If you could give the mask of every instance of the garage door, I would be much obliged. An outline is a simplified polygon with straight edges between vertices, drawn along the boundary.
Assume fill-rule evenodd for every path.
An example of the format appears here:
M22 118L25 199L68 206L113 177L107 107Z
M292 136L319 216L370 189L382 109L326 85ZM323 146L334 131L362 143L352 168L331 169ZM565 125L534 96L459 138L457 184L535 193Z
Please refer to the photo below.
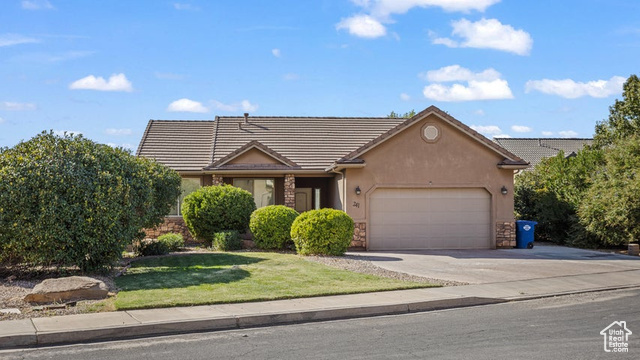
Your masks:
M490 247L490 208L491 200L490 195L485 189L466 188L462 189L377 189L370 198L369 250L430 249L473 249Z

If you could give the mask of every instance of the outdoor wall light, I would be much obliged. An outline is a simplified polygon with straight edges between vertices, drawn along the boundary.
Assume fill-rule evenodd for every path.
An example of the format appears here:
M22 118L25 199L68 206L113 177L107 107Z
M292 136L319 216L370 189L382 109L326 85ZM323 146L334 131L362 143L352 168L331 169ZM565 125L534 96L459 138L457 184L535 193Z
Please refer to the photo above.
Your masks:
M502 186L501 191L502 195L506 195L508 193L508 189L504 186Z
M356 186L355 191L356 195L360 195L361 194L361 190L359 186Z

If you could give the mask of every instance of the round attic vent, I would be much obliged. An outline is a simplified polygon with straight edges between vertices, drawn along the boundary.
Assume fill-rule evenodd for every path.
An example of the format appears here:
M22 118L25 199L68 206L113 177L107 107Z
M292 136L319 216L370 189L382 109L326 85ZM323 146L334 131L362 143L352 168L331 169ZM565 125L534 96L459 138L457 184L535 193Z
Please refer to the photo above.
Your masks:
M433 141L437 139L439 135L439 131L437 127L432 125L427 125L423 130L423 135L426 140Z

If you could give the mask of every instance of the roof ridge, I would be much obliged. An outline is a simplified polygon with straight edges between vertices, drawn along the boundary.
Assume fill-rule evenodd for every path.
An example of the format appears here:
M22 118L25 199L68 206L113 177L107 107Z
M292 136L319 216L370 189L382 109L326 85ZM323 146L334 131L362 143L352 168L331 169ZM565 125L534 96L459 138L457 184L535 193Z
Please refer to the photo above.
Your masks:
M493 138L500 141L504 140L508 141L515 140L593 140L593 138L563 138L559 137L543 138L532 137L528 138L520 137L515 138L513 137L509 138L503 137L505 138L500 137L502 138Z
M404 118L377 117L359 117L355 116L351 117L322 116L252 116L248 119L379 119L381 120L388 119L407 120ZM244 116L220 116L216 118L223 119L244 119Z

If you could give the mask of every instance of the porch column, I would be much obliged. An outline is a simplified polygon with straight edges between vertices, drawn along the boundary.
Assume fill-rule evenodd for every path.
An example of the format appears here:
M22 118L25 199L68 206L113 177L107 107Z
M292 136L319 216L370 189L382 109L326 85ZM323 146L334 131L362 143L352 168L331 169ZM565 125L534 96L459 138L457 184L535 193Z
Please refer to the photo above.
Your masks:
M213 174L212 177L212 185L216 186L225 184L224 183L224 180L222 176L220 175Z
M285 174L284 181L284 205L291 208L295 208L295 176L292 174Z

